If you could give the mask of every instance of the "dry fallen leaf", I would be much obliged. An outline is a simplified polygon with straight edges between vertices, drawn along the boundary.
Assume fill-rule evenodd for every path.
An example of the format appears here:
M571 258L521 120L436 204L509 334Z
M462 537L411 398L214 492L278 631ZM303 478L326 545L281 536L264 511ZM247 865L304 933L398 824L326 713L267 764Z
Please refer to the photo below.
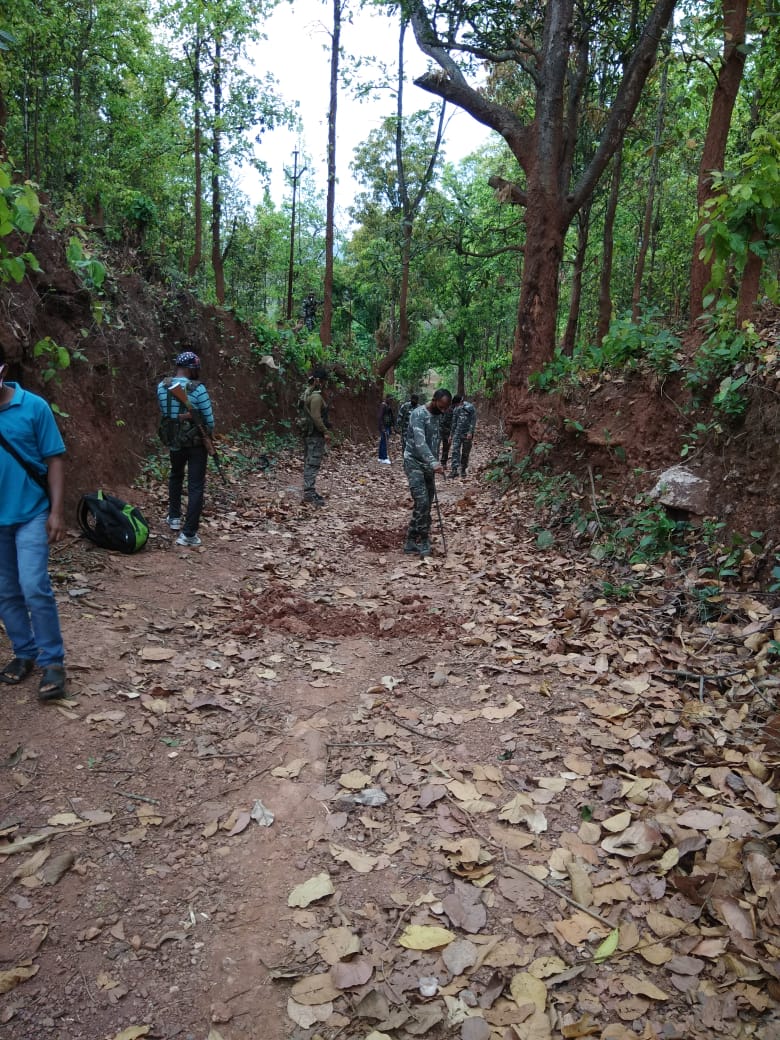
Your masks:
M398 940L398 944L408 949L419 950L428 950L445 946L454 941L456 937L454 933L447 929L439 926L408 925Z
M295 1023L305 1029L309 1029L317 1023L326 1021L333 1015L333 1002L328 1002L317 1005L307 1005L297 1002L290 996L287 1006L287 1014Z
M0 994L6 993L13 989L22 982L36 975L40 966L28 963L18 965L11 969L4 971L0 971Z
M528 972L522 972L517 974L512 978L509 988L513 999L519 1007L530 1003L534 1005L537 1010L544 1011L547 1000L547 988L544 982Z
M298 1003L308 1006L328 1003L339 997L341 992L334 984L328 971L304 977L294 983L291 989L291 996Z
M335 891L328 873L322 872L293 889L288 898L288 907L305 907L314 902L332 895Z

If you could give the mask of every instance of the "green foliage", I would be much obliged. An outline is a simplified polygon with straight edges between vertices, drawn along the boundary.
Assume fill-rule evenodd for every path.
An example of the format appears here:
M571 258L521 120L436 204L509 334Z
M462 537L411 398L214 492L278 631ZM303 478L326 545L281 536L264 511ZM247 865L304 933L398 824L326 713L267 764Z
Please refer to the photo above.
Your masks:
M663 506L657 503L649 503L632 515L616 522L605 534L604 539L590 550L595 559L609 558L634 564L649 562L662 557L680 545L677 537L687 529L687 523L672 520Z
M764 342L758 335L752 323L746 322L738 329L735 325L736 301L723 296L703 319L708 334L698 349L686 374L686 381L698 402L705 391L714 391L712 404L724 417L737 418L743 414L747 404L747 399L744 392L748 382L748 375L738 373L738 368L755 356L764 346Z
M87 289L101 290L106 277L106 269L102 262L85 254L81 241L77 236L71 236L66 254L69 265L79 276Z
M682 458L687 458L702 446L709 435L713 433L719 435L723 432L721 426L716 422L696 422L691 430L687 433L680 453Z
M34 255L27 250L14 255L5 240L15 234L22 236L31 235L41 208L38 197L31 182L13 183L11 169L9 163L0 163L0 284L8 282L20 283L24 278L26 270L41 271L38 262Z
M681 370L683 353L680 339L664 325L660 313L654 308L647 308L635 322L629 312L614 318L601 345L591 344L577 349L571 358L556 350L553 360L543 369L529 378L531 389L545 392L577 384L582 378L596 375L607 370L617 371L643 368L665 376Z
M36 342L33 348L33 355L35 359L43 358L44 366L42 372L42 377L45 383L53 379L57 380L61 372L71 366L71 356L66 347L59 346L48 336Z
M780 115L776 114L751 134L749 145L737 169L728 171L714 171L712 175L713 195L703 206L704 221L700 229L704 242L703 259L712 262L712 278L704 305L709 307L722 293L731 294L744 272L751 252L765 262L772 252L780 247Z
M123 194L122 203L123 216L126 221L142 233L158 223L158 208L152 199L145 194L138 191L128 190Z

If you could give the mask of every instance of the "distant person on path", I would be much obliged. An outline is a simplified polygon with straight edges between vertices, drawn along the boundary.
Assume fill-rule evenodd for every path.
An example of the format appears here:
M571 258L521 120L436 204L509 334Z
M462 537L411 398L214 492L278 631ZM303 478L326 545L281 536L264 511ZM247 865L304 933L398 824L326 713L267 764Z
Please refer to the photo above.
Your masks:
M50 407L44 399L3 378L7 370L4 353L0 347L0 616L15 656L0 670L0 682L17 685L38 665L42 670L38 696L42 701L62 698L66 691L65 655L58 610L48 573L49 545L64 539L66 532L64 517L64 462L65 446Z
M158 402L163 419L159 434L170 451L169 496L167 522L172 531L178 531L177 545L195 547L202 544L198 532L204 499L208 453L198 426L202 425L208 435L213 434L214 420L212 404L206 387L200 380L201 361L193 351L183 351L174 358L175 374L161 380L157 388ZM182 387L189 401L189 410L185 408L170 392L170 388L175 385ZM187 509L182 525L181 506L185 467L187 471Z
M328 372L323 368L314 368L309 381L309 386L303 397L303 406L305 418L304 437L303 502L320 507L325 504L325 499L316 490L316 481L329 437L328 408L323 397L323 390L328 378Z
M457 477L459 473L462 478L466 478L469 459L473 443L473 438L476 427L477 416L475 406L464 397L453 411L452 430L452 451L450 477Z
M400 436L401 450L402 454L404 449L405 437L409 422L409 418L413 409L419 406L419 398L417 394L412 394L409 400L403 403L399 409L397 419L397 428Z
M459 405L462 400L461 395L455 395L452 399L451 405L442 417L441 424L441 449L440 460L445 470L448 460L451 441L454 410Z
M451 395L449 390L441 388L435 391L430 402L414 409L411 414L404 444L404 466L414 504L404 549L405 553L427 556L431 553L430 541L431 509L435 494L435 473L444 471L438 457L441 416L451 404Z
M382 464L390 465L391 461L388 454L388 449L390 441L390 437L395 428L395 419L391 403L389 398L386 394L380 405L378 413L378 428L380 437L378 451L378 461Z

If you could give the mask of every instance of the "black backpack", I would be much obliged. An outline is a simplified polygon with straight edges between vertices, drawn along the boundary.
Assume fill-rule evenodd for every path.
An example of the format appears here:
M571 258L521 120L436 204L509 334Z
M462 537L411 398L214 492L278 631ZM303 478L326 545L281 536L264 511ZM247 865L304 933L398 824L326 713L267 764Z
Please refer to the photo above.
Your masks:
M77 507L77 519L83 535L101 548L132 554L143 548L149 537L149 525L139 509L99 489L97 492L83 495Z

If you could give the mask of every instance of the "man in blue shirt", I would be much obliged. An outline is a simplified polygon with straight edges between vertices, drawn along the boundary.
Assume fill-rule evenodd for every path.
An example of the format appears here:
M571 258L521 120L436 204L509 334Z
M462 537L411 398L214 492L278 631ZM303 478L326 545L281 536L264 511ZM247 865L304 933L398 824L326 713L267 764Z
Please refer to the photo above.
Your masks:
M3 378L7 369L4 356L0 348L0 616L15 656L0 670L0 683L15 684L21 682L37 664L43 669L38 698L45 701L64 697L66 690L64 649L57 605L48 574L49 544L59 541L66 535L64 516L64 461L65 446L48 403L42 398Z
M209 435L214 431L213 408L206 388L200 380L200 359L193 351L184 351L175 358L175 375L162 380L157 386L157 398L163 418L160 432L168 431L165 442L170 449L169 500L167 522L172 531L180 531L176 544L184 546L200 546L201 542L198 531L203 506L208 455L199 427L203 427ZM190 407L187 411L169 391L173 385L180 385L186 392ZM185 467L187 471L187 510L182 527L181 502Z

